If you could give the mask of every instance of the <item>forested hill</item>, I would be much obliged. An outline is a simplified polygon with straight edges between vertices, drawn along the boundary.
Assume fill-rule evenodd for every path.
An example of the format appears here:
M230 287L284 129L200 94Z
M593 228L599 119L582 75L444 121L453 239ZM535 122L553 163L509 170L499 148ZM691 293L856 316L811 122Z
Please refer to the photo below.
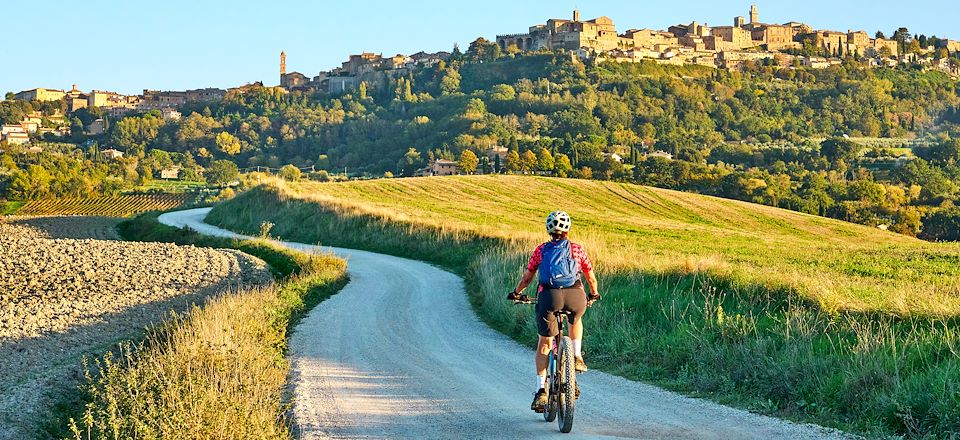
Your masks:
M504 55L493 60L476 44L464 54L455 53L448 63L421 68L405 76L375 80L341 96L288 93L276 88L257 88L231 93L220 104L185 109L182 121L166 123L155 113L114 120L102 143L132 153L155 149L184 154L186 163L208 164L212 159L230 159L242 167L293 165L356 175L410 175L433 158L465 159L469 169L476 155L478 171L547 172L563 176L627 181L736 198L873 225L881 225L906 234L917 235L934 210L953 205L957 191L960 138L957 82L944 73L905 67L870 69L851 59L840 66L817 70L749 64L743 73L693 66L664 66L652 62L587 64L563 54ZM505 160L488 159L491 147L499 145L511 149ZM953 238L937 233L929 238Z

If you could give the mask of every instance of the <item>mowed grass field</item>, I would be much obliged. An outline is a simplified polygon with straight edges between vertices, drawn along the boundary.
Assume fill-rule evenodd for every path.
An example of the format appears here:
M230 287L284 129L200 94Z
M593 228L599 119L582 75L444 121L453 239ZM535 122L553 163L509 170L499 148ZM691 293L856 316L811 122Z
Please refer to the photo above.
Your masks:
M541 219L553 209L564 209L575 219L571 239L583 243L597 266L604 300L587 313L585 349L589 362L608 371L763 412L820 423L878 436L949 437L960 430L960 244L930 243L858 225L741 202L619 183L515 176L464 176L439 178L397 179L330 184L310 183L260 187L214 209L209 221L255 234L263 221L273 222L273 233L286 239L369 249L435 262L465 276L472 303L489 324L529 344L535 337L529 310L513 307L501 299L514 284L533 246L546 238Z
M829 310L883 311L901 314L956 315L960 312L960 245L929 243L873 228L748 203L667 190L616 183L542 178L476 176L435 179L402 179L369 181L338 185L304 184L290 187L301 197L407 222L477 233L486 236L544 241L542 220L552 209L565 209L575 221L572 237L588 246L601 268L607 271L634 269L648 273L706 271L734 275L737 279L771 286L791 286L808 299Z

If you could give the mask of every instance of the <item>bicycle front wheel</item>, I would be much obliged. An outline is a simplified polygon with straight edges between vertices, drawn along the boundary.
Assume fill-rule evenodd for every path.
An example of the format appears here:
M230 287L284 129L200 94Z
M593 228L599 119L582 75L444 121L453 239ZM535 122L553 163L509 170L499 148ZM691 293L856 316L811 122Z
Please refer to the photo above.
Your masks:
M563 337L559 351L557 370L557 376L559 376L559 391L557 396L558 416L558 422L559 428L562 433L569 433L572 429L574 416L576 397L576 374L574 362L574 354L572 342L569 337Z

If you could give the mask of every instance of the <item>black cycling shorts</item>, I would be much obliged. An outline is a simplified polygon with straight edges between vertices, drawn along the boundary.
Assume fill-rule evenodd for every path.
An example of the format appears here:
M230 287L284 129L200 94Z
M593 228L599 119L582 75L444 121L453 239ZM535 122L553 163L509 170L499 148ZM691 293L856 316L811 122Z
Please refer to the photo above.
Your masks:
M538 334L545 337L552 337L557 335L559 331L554 312L561 310L569 312L573 315L568 317L568 325L576 322L583 316L587 307L587 299L582 281L578 282L569 288L559 289L544 288L538 295L535 309Z

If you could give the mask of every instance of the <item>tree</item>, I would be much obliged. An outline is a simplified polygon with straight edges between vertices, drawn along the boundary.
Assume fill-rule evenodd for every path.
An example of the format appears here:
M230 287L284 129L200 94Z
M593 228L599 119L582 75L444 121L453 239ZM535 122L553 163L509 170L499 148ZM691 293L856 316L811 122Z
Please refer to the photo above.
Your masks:
M519 153L515 150L510 150L507 155L505 167L506 171L511 173L519 171L522 169L522 165L521 160Z
M216 137L216 144L219 150L224 153L231 156L240 153L241 147L239 139L227 132L221 132Z
M899 209L893 218L894 222L890 229L891 231L902 234L912 236L916 236L922 228L922 223L919 211L913 207L904 207L906 208Z
M284 179L290 181L299 181L302 176L301 170L292 164L284 165L280 170L279 175Z
M315 167L321 170L327 170L330 166L330 161L328 155L324 154L320 154L316 162L315 163Z
M648 122L643 124L640 131L640 136L645 143L652 145L655 140L656 136L656 129L654 125ZM732 119L732 112L731 117Z
M227 160L218 160L212 162L205 172L205 177L208 183L216 185L224 185L237 179L239 175L239 171L237 166L234 162Z
M918 148L916 154L929 162L944 165L953 165L960 161L960 138L953 139L949 138L945 138L926 148Z
M541 148L537 155L537 170L544 172L550 172L554 170L555 164L555 160L550 151L545 148Z
M14 176L10 184L10 194L14 199L29 200L33 200L41 198L49 192L52 177L48 171L42 166L38 165L31 165L25 170L18 171Z
M885 34L881 31L878 30L875 34L875 38L880 39L884 39L886 38Z
M928 240L947 241L960 241L960 207L952 207L935 211L924 218L922 230L920 237Z
M839 161L849 162L851 159L855 159L859 153L861 149L859 145L848 139L842 138L831 138L822 142L820 146L820 152L822 156L826 158L832 163L836 163Z
M416 170L422 164L422 160L420 152L411 146L397 164L402 175L412 175Z
M360 85L359 86L359 95L361 100L365 100L367 97L367 86L365 81L361 81Z
M525 172L530 172L536 169L537 165L537 155L530 150L526 150L520 157L521 170Z
M461 154L458 164L462 171L468 174L473 174L476 170L479 163L478 158L474 152L470 150L464 150Z
M459 72L452 68L447 68L441 80L440 84L441 94L444 95L451 95L460 93L460 88L461 76Z
M7 92L5 95L5 100L8 101L13 101L15 98L15 94L12 92Z
M480 37L473 41L470 45L467 51L467 55L478 61L492 61L500 57L501 53L501 47L495 42L490 41Z
M492 91L490 96L493 100L497 100L506 101L513 100L516 96L516 90L511 86L507 84L498 84L492 87Z
M569 158L566 154L561 153L556 156L554 167L554 174L559 177L565 177L569 176L573 169L572 165Z
M907 43L912 39L912 37L909 31L906 27L899 27L893 34L891 38L897 42L901 53L905 52Z
M917 39L912 39L907 45L906 52L908 53L917 54L921 52L921 46Z

